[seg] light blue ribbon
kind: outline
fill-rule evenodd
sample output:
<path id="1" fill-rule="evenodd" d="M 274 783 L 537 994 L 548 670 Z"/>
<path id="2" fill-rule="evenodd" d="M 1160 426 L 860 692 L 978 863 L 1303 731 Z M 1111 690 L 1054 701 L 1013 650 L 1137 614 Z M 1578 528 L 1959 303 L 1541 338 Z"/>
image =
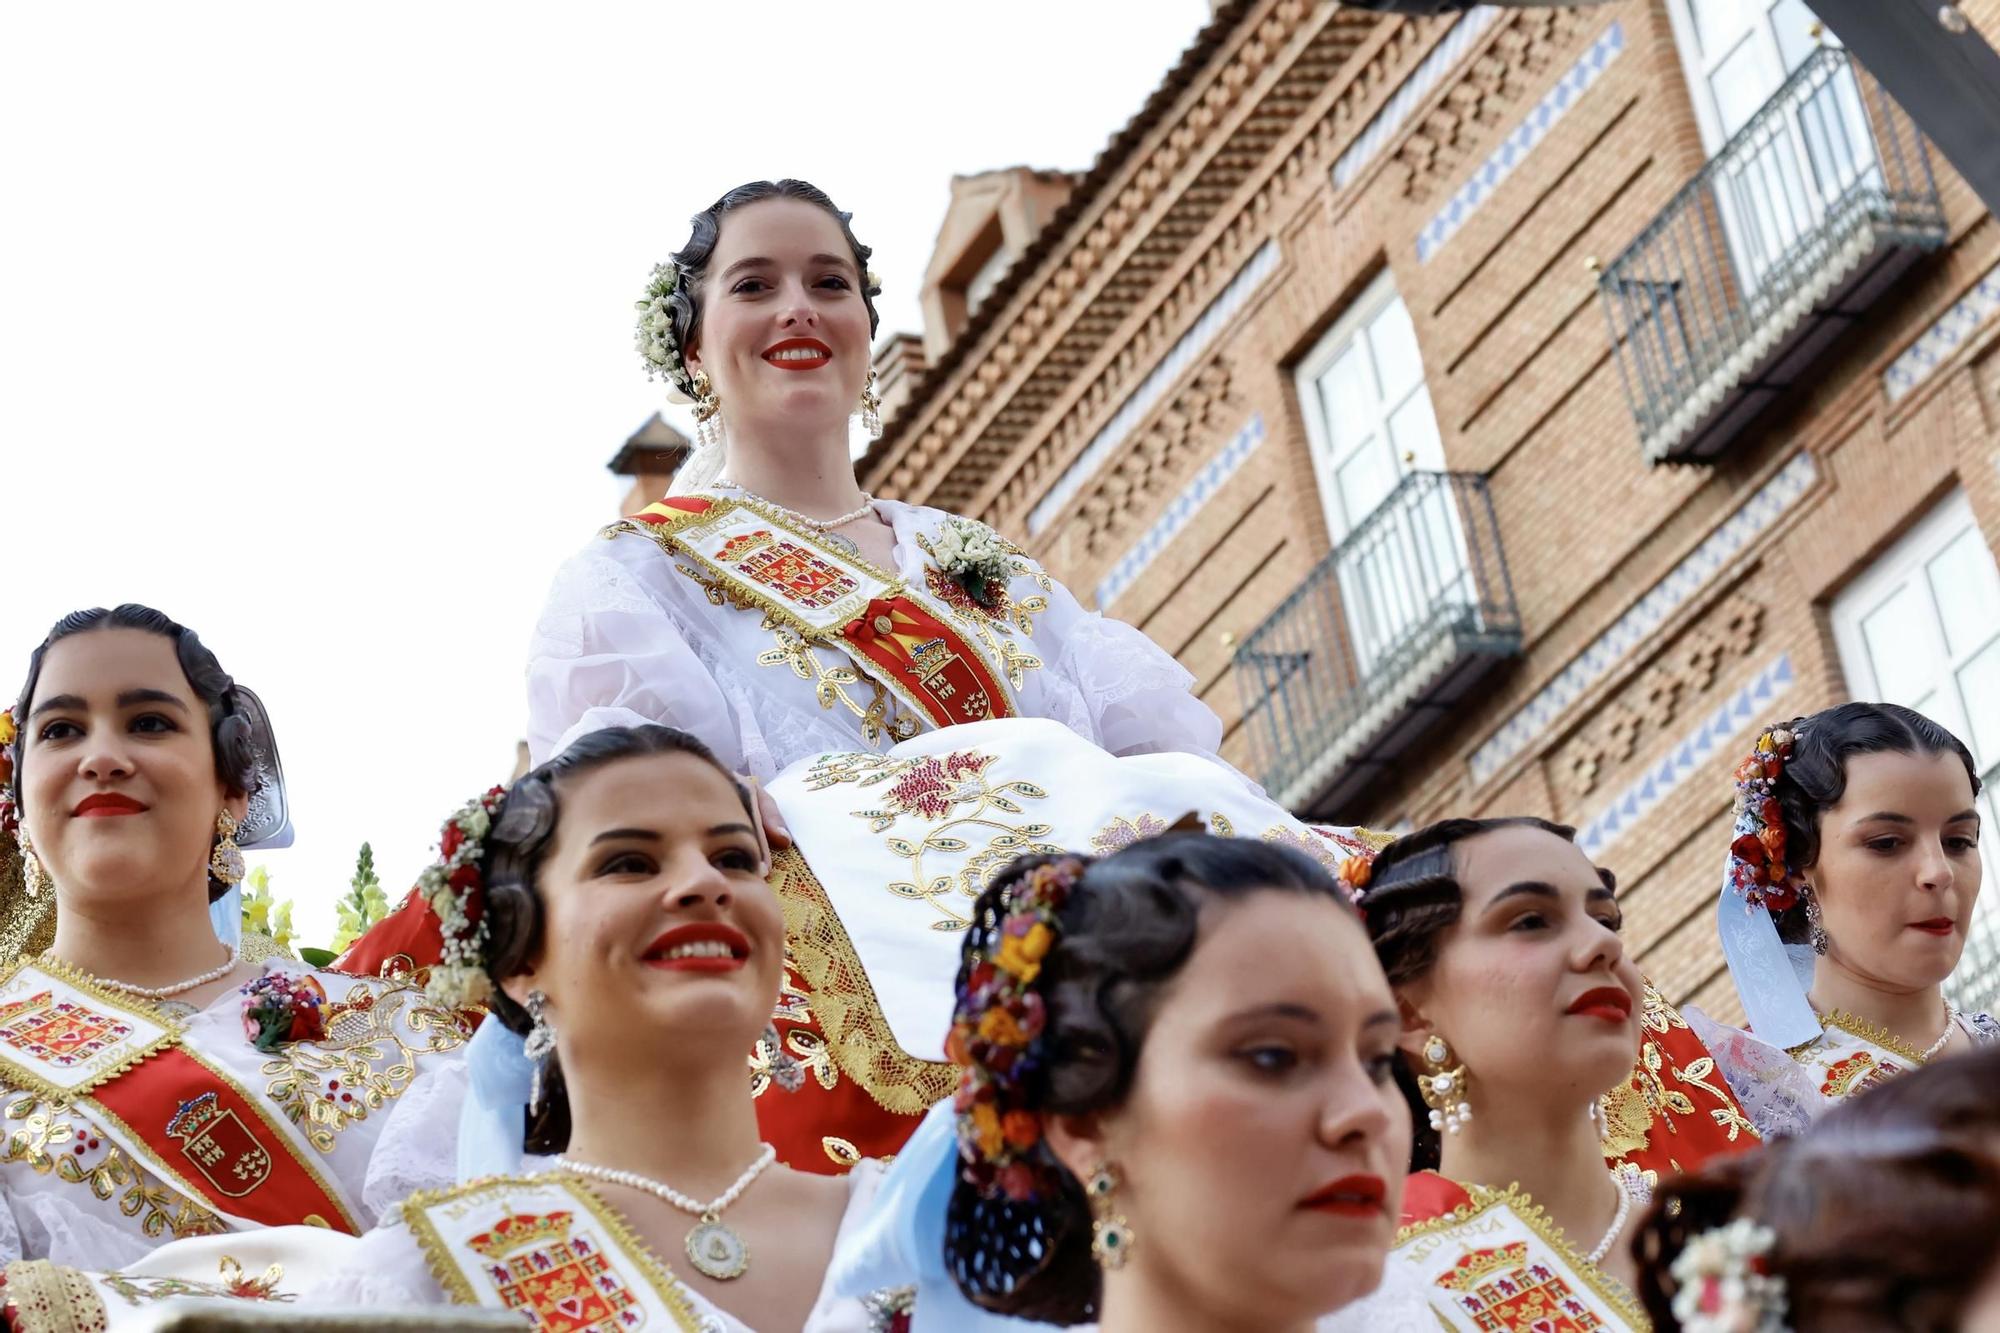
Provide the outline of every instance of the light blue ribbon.
<path id="1" fill-rule="evenodd" d="M 858 1299 L 885 1288 L 916 1287 L 910 1333 L 1031 1333 L 1056 1327 L 983 1311 L 965 1299 L 945 1266 L 944 1247 L 947 1207 L 959 1170 L 955 1107 L 949 1099 L 933 1107 L 884 1175 L 866 1217 L 835 1254 L 829 1276 L 837 1294 Z"/>
<path id="2" fill-rule="evenodd" d="M 525 1117 L 533 1075 L 533 1063 L 525 1054 L 523 1037 L 507 1029 L 495 1015 L 487 1014 L 465 1050 L 471 1088 L 462 1106 L 457 1145 L 456 1174 L 460 1184 L 486 1176 L 518 1174 L 522 1166 Z"/>
<path id="3" fill-rule="evenodd" d="M 242 929 L 241 885 L 231 885 L 222 897 L 210 903 L 209 912 L 213 929 L 218 939 L 232 950 L 240 948 Z"/>
<path id="4" fill-rule="evenodd" d="M 1822 1034 L 1822 1026 L 1807 997 L 1812 977 L 1812 957 L 1809 951 L 1792 951 L 1781 941 L 1769 911 L 1750 905 L 1735 887 L 1726 862 L 1717 909 L 1717 926 L 1723 952 L 1752 1032 L 1761 1040 L 1785 1050 L 1814 1040 Z"/>

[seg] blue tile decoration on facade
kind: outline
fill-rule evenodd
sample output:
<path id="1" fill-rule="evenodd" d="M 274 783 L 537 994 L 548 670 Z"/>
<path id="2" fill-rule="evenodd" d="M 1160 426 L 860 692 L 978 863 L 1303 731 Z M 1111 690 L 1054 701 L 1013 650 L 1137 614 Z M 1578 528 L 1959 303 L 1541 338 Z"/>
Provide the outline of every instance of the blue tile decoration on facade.
<path id="1" fill-rule="evenodd" d="M 1100 611 L 1132 585 L 1151 562 L 1182 531 L 1200 509 L 1240 467 L 1265 439 L 1265 427 L 1261 414 L 1254 414 L 1171 502 L 1164 513 L 1095 586 L 1096 604 Z"/>
<path id="2" fill-rule="evenodd" d="M 1594 859 L 1626 830 L 1645 816 L 1698 769 L 1721 753 L 1733 755 L 1737 744 L 1747 753 L 1753 731 L 1775 720 L 1772 706 L 1795 681 L 1788 653 L 1766 667 L 1674 747 L 1669 754 L 1580 829 L 1576 840 L 1580 850 Z M 1726 788 L 1718 788 L 1719 799 Z"/>
<path id="3" fill-rule="evenodd" d="M 1366 125 L 1354 142 L 1343 152 L 1331 171 L 1335 188 L 1345 188 L 1389 143 L 1412 113 L 1473 44 L 1490 27 L 1501 11 L 1494 5 L 1481 5 L 1462 16 Z"/>
<path id="4" fill-rule="evenodd" d="M 1244 265 L 1186 333 L 1110 419 L 1028 516 L 1028 533 L 1038 536 L 1089 480 L 1178 378 L 1216 339 L 1253 292 L 1277 266 L 1280 252 L 1276 240 L 1267 241 Z"/>
<path id="5" fill-rule="evenodd" d="M 1420 232 L 1415 248 L 1420 262 L 1427 262 L 1470 218 L 1588 90 L 1624 49 L 1625 39 L 1621 23 L 1614 21 L 1485 161 Z"/>
<path id="6" fill-rule="evenodd" d="M 1577 698 L 1614 668 L 1616 664 L 1701 589 L 1730 561 L 1766 530 L 1810 488 L 1818 475 L 1812 454 L 1801 451 L 1748 500 L 1472 753 L 1469 764 L 1474 781 L 1483 783 L 1548 730 Z"/>
<path id="7" fill-rule="evenodd" d="M 1888 400 L 1893 404 L 1920 386 L 1975 333 L 2000 313 L 2000 264 L 1986 272 L 1967 293 L 1929 327 L 1884 370 L 1883 383 Z"/>

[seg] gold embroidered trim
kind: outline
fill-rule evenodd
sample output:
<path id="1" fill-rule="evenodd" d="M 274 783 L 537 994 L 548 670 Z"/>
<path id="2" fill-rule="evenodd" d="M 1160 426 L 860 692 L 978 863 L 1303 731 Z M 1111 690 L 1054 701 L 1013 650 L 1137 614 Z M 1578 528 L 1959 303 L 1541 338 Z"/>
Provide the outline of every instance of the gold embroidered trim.
<path id="1" fill-rule="evenodd" d="M 4 1271 L 5 1323 L 17 1333 L 102 1333 L 109 1328 L 108 1310 L 95 1291 L 88 1274 L 44 1260 L 22 1260 L 7 1264 Z"/>
<path id="2" fill-rule="evenodd" d="M 788 940 L 835 1064 L 888 1112 L 916 1116 L 955 1091 L 959 1081 L 957 1068 L 947 1062 L 923 1060 L 905 1053 L 897 1043 L 864 968 L 825 889 L 795 847 L 774 854 L 771 882 L 783 909 Z"/>
<path id="3" fill-rule="evenodd" d="M 427 1002 L 421 991 L 405 982 L 356 981 L 343 1001 L 329 1001 L 324 1041 L 287 1043 L 260 1070 L 269 1077 L 264 1093 L 323 1155 L 333 1153 L 339 1132 L 387 1106 L 415 1082 L 419 1057 L 462 1047 L 467 1037 L 455 1010 Z M 333 1090 L 321 1088 L 322 1079 L 339 1085 Z"/>
<path id="4" fill-rule="evenodd" d="M 510 1188 L 552 1188 L 579 1204 L 638 1268 L 682 1333 L 704 1333 L 705 1321 L 696 1313 L 680 1280 L 612 1207 L 580 1182 L 554 1172 L 524 1177 L 488 1177 L 449 1189 L 415 1191 L 400 1206 L 403 1221 L 416 1239 L 434 1279 L 457 1305 L 493 1308 L 480 1300 L 453 1252 L 428 1215 L 427 1209 L 446 1203 L 484 1201 L 482 1196 L 491 1195 L 499 1203 Z"/>
<path id="5" fill-rule="evenodd" d="M 1920 1050 L 1910 1043 L 1882 1026 L 1842 1010 L 1834 1010 L 1819 1016 L 1822 1024 L 1839 1030 L 1877 1046 L 1888 1052 L 1917 1066 L 1928 1063 Z M 1793 1048 L 1788 1052 L 1796 1059 L 1820 1042 L 1820 1037 Z M 1954 1029 L 1959 1026 L 1953 1017 L 1949 1021 Z"/>
<path id="6" fill-rule="evenodd" d="M 1471 1201 L 1440 1216 L 1400 1227 L 1392 1244 L 1392 1251 L 1420 1237 L 1454 1229 L 1500 1206 L 1511 1212 L 1529 1231 L 1557 1252 L 1599 1299 L 1636 1331 L 1652 1328 L 1635 1295 L 1621 1281 L 1585 1259 L 1568 1242 L 1561 1227 L 1548 1219 L 1545 1213 L 1516 1182 L 1503 1191 L 1476 1184 L 1453 1181 L 1468 1193 Z"/>
<path id="7" fill-rule="evenodd" d="M 75 1110 L 61 1103 L 48 1103 L 29 1093 L 9 1101 L 4 1112 L 5 1120 L 23 1122 L 7 1135 L 2 1162 L 24 1164 L 40 1175 L 52 1175 L 62 1182 L 84 1186 L 101 1202 L 115 1202 L 123 1216 L 138 1219 L 142 1235 L 157 1241 L 170 1231 L 173 1239 L 226 1233 L 229 1229 L 218 1216 L 194 1200 L 163 1184 L 153 1183 L 117 1142 L 103 1143 L 103 1155 L 91 1163 L 88 1154 L 50 1152 L 78 1138 Z"/>

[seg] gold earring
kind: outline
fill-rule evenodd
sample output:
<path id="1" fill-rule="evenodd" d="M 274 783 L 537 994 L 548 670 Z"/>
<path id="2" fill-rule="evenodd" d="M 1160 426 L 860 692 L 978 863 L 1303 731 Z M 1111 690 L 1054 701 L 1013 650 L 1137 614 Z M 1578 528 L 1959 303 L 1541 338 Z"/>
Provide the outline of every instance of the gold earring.
<path id="1" fill-rule="evenodd" d="M 699 442 L 703 445 L 712 446 L 721 444 L 720 398 L 705 371 L 696 370 L 691 381 L 696 399 L 694 414 Z"/>
<path id="2" fill-rule="evenodd" d="M 33 849 L 25 823 L 19 827 L 16 837 L 23 864 L 23 888 L 29 898 L 37 898 L 45 890 L 54 890 L 53 880 Z"/>
<path id="3" fill-rule="evenodd" d="M 876 371 L 871 367 L 860 398 L 860 412 L 863 428 L 871 440 L 880 440 L 883 431 L 880 413 L 880 399 L 876 392 Z"/>
<path id="4" fill-rule="evenodd" d="M 247 871 L 242 853 L 233 837 L 241 825 L 228 809 L 224 808 L 217 816 L 216 825 L 217 841 L 213 849 L 209 864 L 209 873 L 223 884 L 233 886 L 242 881 Z"/>
<path id="5" fill-rule="evenodd" d="M 1456 1135 L 1472 1117 L 1471 1107 L 1465 1098 L 1466 1070 L 1462 1063 L 1454 1069 L 1444 1068 L 1452 1062 L 1452 1053 L 1448 1045 L 1440 1036 L 1433 1034 L 1424 1045 L 1422 1055 L 1430 1069 L 1418 1078 L 1420 1093 L 1430 1110 L 1429 1123 L 1432 1130 Z"/>
<path id="6" fill-rule="evenodd" d="M 1113 1199 L 1120 1182 L 1116 1168 L 1106 1162 L 1095 1169 L 1086 1187 L 1087 1196 L 1093 1217 L 1091 1252 L 1093 1258 L 1102 1269 L 1113 1270 L 1123 1267 L 1129 1257 L 1133 1239 L 1132 1229 L 1126 1218 L 1116 1210 Z"/>

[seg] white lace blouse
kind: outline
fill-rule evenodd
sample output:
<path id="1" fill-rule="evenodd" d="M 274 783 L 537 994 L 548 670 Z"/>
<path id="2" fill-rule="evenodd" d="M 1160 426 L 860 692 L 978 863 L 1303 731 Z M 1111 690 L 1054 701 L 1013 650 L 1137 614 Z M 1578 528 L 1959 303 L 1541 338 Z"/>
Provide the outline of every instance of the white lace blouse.
<path id="1" fill-rule="evenodd" d="M 315 976 L 332 1004 L 351 1006 L 322 1041 L 289 1043 L 275 1053 L 260 1052 L 246 1036 L 240 992 L 233 988 L 185 1019 L 182 1042 L 269 1106 L 270 1117 L 291 1130 L 292 1149 L 326 1179 L 363 1227 L 415 1189 L 450 1185 L 455 1167 L 454 1132 L 466 1087 L 462 1031 L 448 1011 L 438 1009 L 408 983 L 347 976 L 274 961 L 265 966 Z M 40 1258 L 83 1269 L 122 1269 L 170 1240 L 235 1231 L 239 1224 L 189 1196 L 107 1133 L 87 1109 L 0 1081 L 0 1263 Z"/>
<path id="2" fill-rule="evenodd" d="M 697 734 L 735 769 L 767 781 L 797 759 L 832 752 L 888 749 L 893 737 L 864 738 L 860 712 L 836 696 L 823 703 L 819 681 L 802 678 L 787 662 L 769 658 L 775 639 L 757 612 L 712 603 L 702 586 L 677 568 L 678 561 L 642 535 L 626 534 L 595 540 L 561 568 L 534 633 L 528 670 L 530 755 L 537 764 L 557 754 L 579 735 L 609 726 L 662 722 Z M 1055 720 L 1115 755 L 1176 751 L 1214 756 L 1221 742 L 1217 716 L 1191 693 L 1193 678 L 1171 657 L 1130 625 L 1084 610 L 1067 590 L 1024 559 L 1008 590 L 1017 605 L 1040 596 L 1048 606 L 1033 616 L 1033 632 L 1010 637 L 1032 659 L 1015 691 L 1019 715 Z M 934 536 L 950 516 L 937 509 L 878 499 L 876 509 L 893 526 L 895 571 L 921 596 L 931 561 L 916 539 Z M 852 666 L 833 649 L 809 648 L 821 671 Z"/>

